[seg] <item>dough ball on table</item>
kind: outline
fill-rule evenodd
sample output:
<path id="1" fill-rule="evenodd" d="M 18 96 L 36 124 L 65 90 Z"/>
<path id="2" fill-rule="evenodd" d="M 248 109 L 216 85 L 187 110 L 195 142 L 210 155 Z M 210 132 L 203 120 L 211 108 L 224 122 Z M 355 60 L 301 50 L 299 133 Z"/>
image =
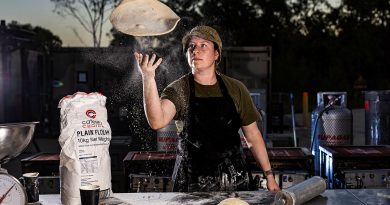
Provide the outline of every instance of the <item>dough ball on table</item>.
<path id="1" fill-rule="evenodd" d="M 218 204 L 219 205 L 249 205 L 248 203 L 238 198 L 228 198 L 226 199 L 225 199 Z"/>

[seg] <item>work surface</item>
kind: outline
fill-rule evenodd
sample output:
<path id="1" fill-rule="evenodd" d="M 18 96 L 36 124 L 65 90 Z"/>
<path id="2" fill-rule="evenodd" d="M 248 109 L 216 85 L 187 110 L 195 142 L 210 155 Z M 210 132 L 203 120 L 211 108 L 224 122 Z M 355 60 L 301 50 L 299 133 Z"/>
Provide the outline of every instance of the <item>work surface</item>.
<path id="1" fill-rule="evenodd" d="M 234 192 L 228 193 L 224 192 L 196 193 L 177 193 L 167 192 L 145 193 L 118 193 L 114 194 L 114 198 L 104 200 L 99 204 L 110 205 L 215 205 L 226 198 L 233 197 L 237 197 L 248 202 L 250 205 L 256 205 L 271 204 L 273 201 L 274 193 L 262 191 L 250 192 Z M 327 190 L 321 195 L 316 197 L 305 204 L 310 205 L 353 205 L 357 204 L 372 205 L 390 205 L 390 189 L 340 189 L 338 190 Z M 40 195 L 40 202 L 44 205 L 60 205 L 60 195 L 56 194 L 57 195 Z"/>

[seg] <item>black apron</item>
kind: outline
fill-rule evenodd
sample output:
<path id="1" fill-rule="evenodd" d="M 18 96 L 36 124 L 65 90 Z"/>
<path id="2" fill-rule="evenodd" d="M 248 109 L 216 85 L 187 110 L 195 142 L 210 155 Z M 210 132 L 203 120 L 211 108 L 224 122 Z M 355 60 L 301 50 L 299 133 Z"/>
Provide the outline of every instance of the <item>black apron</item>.
<path id="1" fill-rule="evenodd" d="M 250 183 L 252 179 L 251 173 L 247 169 L 243 152 L 242 151 L 240 138 L 238 131 L 241 126 L 241 121 L 232 98 L 231 98 L 221 77 L 217 73 L 217 81 L 223 95 L 222 97 L 213 97 L 201 98 L 195 96 L 195 82 L 192 74 L 189 74 L 190 96 L 188 114 L 184 122 L 184 127 L 179 138 L 178 152 L 173 175 L 174 186 L 173 190 L 180 192 L 209 191 L 241 191 L 250 190 Z"/>

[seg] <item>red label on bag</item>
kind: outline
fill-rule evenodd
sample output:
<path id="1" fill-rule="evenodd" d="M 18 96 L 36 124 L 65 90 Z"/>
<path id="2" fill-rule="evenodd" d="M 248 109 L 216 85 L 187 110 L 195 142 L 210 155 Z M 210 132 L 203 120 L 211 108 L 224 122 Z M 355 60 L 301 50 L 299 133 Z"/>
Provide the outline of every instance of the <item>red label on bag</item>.
<path id="1" fill-rule="evenodd" d="M 96 112 L 93 110 L 88 110 L 87 109 L 86 114 L 89 118 L 94 118 L 92 119 L 96 118 Z"/>

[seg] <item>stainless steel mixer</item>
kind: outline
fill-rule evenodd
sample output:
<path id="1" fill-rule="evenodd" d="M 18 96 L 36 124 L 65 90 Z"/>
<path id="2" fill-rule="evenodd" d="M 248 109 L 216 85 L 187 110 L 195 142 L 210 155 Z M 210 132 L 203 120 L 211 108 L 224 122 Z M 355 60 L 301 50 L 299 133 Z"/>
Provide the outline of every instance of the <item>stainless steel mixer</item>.
<path id="1" fill-rule="evenodd" d="M 20 123 L 12 123 L 0 124 L 0 164 L 3 164 L 7 162 L 11 159 L 18 156 L 29 144 L 33 136 L 35 130 L 35 126 L 40 122 L 22 122 Z"/>

